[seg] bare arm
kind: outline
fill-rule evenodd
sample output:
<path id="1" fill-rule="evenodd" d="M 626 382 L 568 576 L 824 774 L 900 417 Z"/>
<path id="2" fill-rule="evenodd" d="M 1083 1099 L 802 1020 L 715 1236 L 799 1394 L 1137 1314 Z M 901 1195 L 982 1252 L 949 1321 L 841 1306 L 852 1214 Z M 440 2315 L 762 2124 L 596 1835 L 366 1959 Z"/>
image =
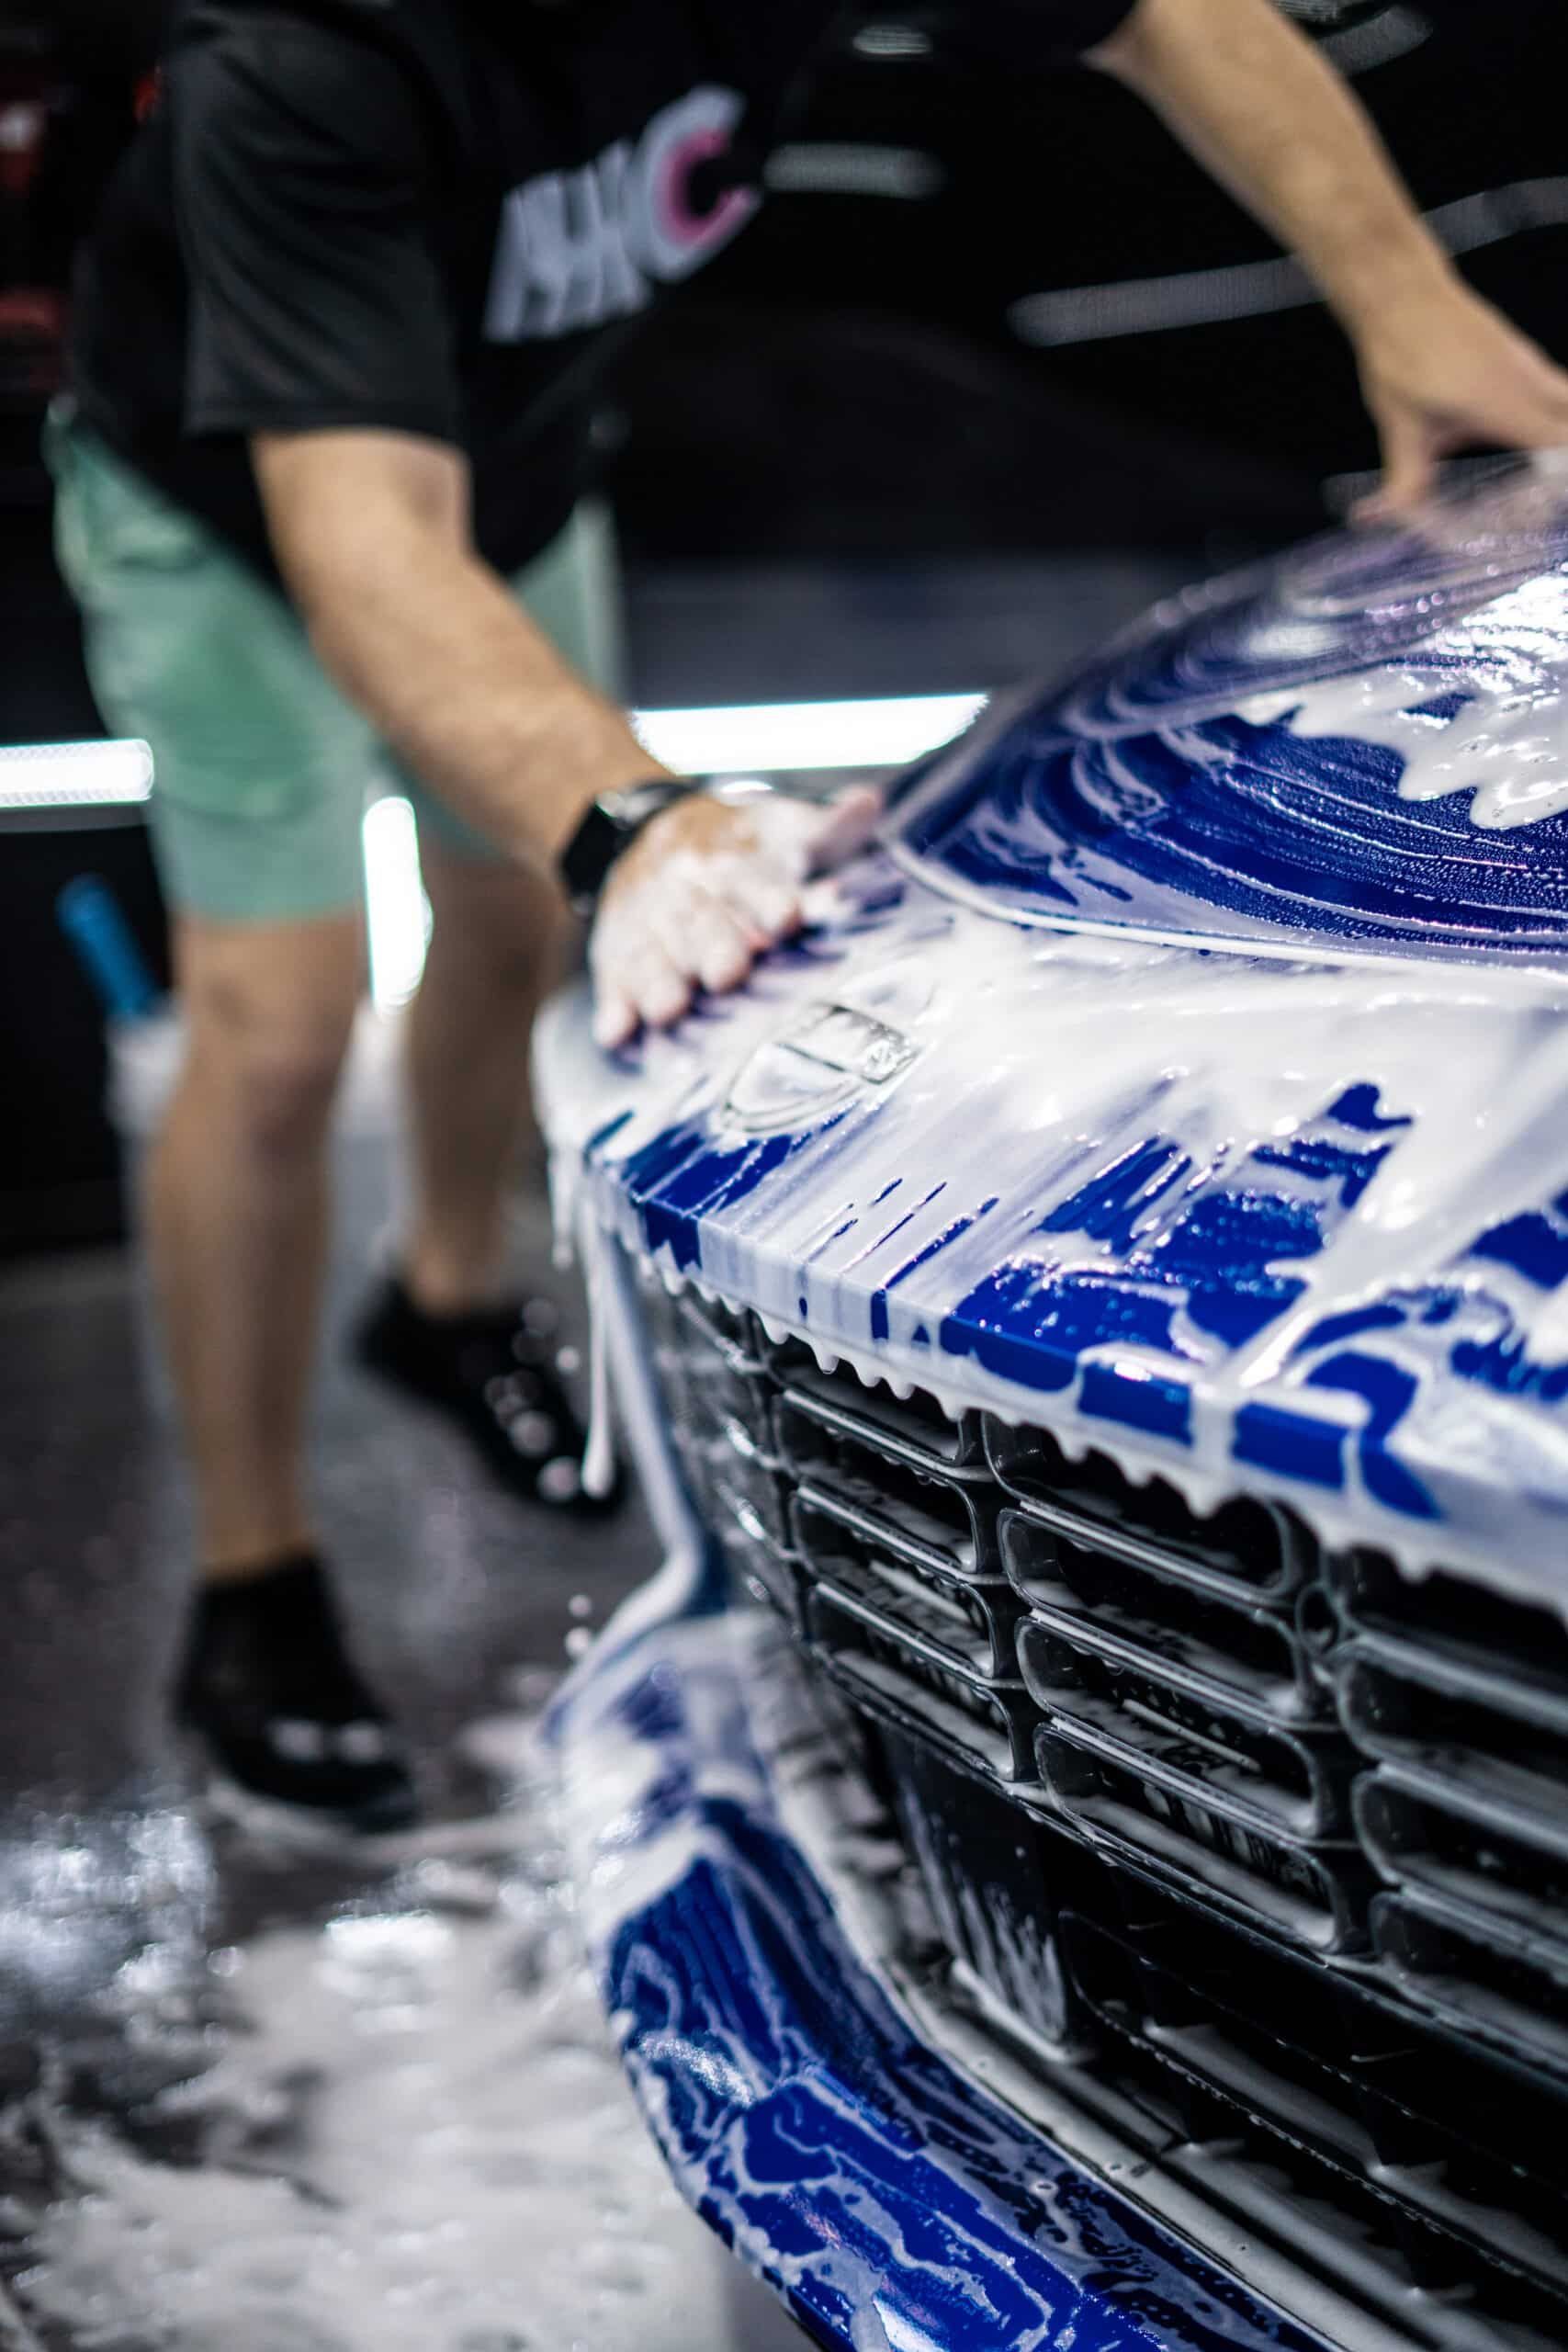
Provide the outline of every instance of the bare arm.
<path id="1" fill-rule="evenodd" d="M 1424 298 L 1449 277 L 1449 260 L 1416 211 L 1374 128 L 1355 96 L 1308 40 L 1269 0 L 1145 0 L 1093 60 L 1132 87 L 1158 111 L 1189 151 L 1304 264 L 1348 325 L 1404 290 Z"/>
<path id="2" fill-rule="evenodd" d="M 1159 112 L 1187 148 L 1305 264 L 1357 345 L 1365 391 L 1384 442 L 1386 506 L 1409 505 L 1428 487 L 1436 458 L 1475 439 L 1532 448 L 1568 443 L 1568 378 L 1465 286 L 1418 213 L 1359 100 L 1270 0 L 1145 0 L 1091 61 L 1129 85 Z"/>
<path id="3" fill-rule="evenodd" d="M 596 795 L 662 771 L 617 710 L 570 668 L 471 547 L 468 476 L 462 458 L 444 445 L 392 432 L 360 430 L 257 435 L 252 448 L 275 553 L 323 665 L 419 775 L 498 846 L 555 877 L 556 859 Z M 858 792 L 829 808 L 781 801 L 755 810 L 697 796 L 665 811 L 642 832 L 611 875 L 591 946 L 600 1037 L 619 1044 L 643 1022 L 660 1026 L 681 1017 L 698 986 L 719 991 L 740 984 L 758 956 L 798 925 L 802 881 L 862 844 L 876 818 L 876 796 Z"/>
<path id="4" fill-rule="evenodd" d="M 660 771 L 621 714 L 568 666 L 469 543 L 468 469 L 458 453 L 440 444 L 390 432 L 354 430 L 256 436 L 253 454 L 276 559 L 322 663 L 409 764 L 459 813 L 504 849 L 547 872 L 595 795 Z"/>

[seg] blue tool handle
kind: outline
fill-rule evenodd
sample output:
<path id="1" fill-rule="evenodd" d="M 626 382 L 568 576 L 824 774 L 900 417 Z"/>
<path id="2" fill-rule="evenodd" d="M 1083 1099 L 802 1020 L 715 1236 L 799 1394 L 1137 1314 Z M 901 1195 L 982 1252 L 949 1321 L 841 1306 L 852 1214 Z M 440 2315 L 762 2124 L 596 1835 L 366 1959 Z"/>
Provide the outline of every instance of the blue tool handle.
<path id="1" fill-rule="evenodd" d="M 61 891 L 56 901 L 56 914 L 111 1018 L 138 1019 L 151 1014 L 160 1001 L 159 991 L 123 913 L 104 878 L 93 873 L 77 876 Z"/>

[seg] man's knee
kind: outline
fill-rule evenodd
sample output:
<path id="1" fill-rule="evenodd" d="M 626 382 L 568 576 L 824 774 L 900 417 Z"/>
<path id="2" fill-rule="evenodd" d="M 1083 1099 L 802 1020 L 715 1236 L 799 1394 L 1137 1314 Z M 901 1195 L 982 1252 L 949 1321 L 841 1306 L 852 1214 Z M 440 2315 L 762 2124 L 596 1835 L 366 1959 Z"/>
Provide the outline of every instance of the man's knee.
<path id="1" fill-rule="evenodd" d="M 262 1159 L 288 1159 L 317 1147 L 325 1132 L 346 1051 L 347 1035 L 293 1029 L 249 1020 L 230 1023 L 219 1013 L 193 1023 L 187 1069 L 189 1083 L 208 1110 Z"/>
<path id="2" fill-rule="evenodd" d="M 187 1079 L 209 1110 L 261 1156 L 288 1158 L 317 1145 L 324 1132 L 348 1047 L 359 993 L 358 953 L 345 941 L 323 943 L 319 937 L 273 938 L 242 934 L 231 941 L 209 940 L 182 958 L 182 996 L 188 1032 Z"/>
<path id="3" fill-rule="evenodd" d="M 195 1068 L 206 1075 L 209 1097 L 216 1091 L 223 1096 L 231 1129 L 239 1129 L 247 1144 L 262 1158 L 288 1159 L 318 1146 L 325 1132 L 342 1067 L 342 1053 L 331 1054 L 310 1039 L 250 1039 L 242 1052 L 221 1066 L 209 1059 Z"/>

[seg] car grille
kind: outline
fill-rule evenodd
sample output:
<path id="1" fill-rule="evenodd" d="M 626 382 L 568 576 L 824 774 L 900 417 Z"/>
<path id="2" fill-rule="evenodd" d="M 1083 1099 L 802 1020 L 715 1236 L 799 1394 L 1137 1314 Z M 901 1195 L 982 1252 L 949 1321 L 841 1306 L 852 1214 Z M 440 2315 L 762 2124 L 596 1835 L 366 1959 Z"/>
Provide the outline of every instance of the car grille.
<path id="1" fill-rule="evenodd" d="M 1053 2078 L 1143 2118 L 1162 2167 L 1361 2299 L 1415 2344 L 1523 2349 L 1568 2342 L 1568 1633 L 1559 1618 L 1439 1575 L 1414 1583 L 1374 1554 L 1327 1556 L 1289 1511 L 1240 1498 L 1202 1518 L 1160 1480 L 1134 1485 L 1106 1457 L 1067 1458 L 1051 1438 L 825 1372 L 800 1342 L 769 1343 L 756 1321 L 644 1276 L 647 1309 L 674 1437 L 695 1501 L 742 1587 L 785 1615 L 809 1662 L 856 1711 L 944 1939 L 954 1987 Z"/>

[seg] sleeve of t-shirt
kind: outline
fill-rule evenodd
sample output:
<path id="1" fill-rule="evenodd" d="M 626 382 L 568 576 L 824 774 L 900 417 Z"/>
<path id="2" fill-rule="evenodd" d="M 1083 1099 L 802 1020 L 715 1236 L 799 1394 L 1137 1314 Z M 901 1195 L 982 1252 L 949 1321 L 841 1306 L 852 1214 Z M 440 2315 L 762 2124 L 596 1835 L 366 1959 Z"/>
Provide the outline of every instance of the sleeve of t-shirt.
<path id="1" fill-rule="evenodd" d="M 171 68 L 176 208 L 190 293 L 185 429 L 192 435 L 361 426 L 456 438 L 459 410 L 449 311 L 426 231 L 422 194 L 429 169 L 428 134 L 416 85 L 389 54 L 324 28 L 273 21 L 176 51 Z"/>

